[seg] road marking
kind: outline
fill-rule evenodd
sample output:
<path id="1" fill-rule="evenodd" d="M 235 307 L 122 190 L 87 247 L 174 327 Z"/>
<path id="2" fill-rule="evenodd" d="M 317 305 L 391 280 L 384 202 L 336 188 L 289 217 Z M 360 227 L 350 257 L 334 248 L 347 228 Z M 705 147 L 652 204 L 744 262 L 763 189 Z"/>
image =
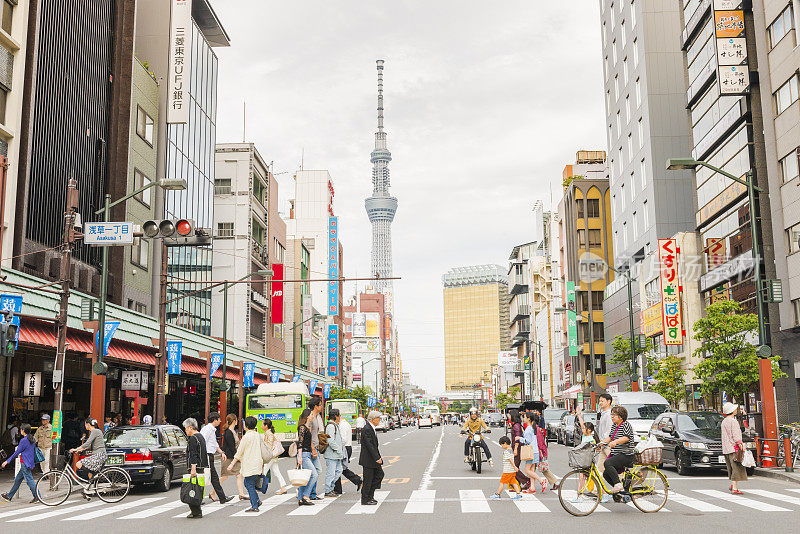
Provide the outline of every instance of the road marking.
<path id="1" fill-rule="evenodd" d="M 430 477 L 431 480 L 487 480 L 487 477 L 483 476 L 457 476 L 453 477 Z"/>
<path id="2" fill-rule="evenodd" d="M 789 489 L 789 491 L 800 493 L 800 489 Z"/>
<path id="3" fill-rule="evenodd" d="M 415 490 L 412 493 L 405 508 L 403 513 L 408 514 L 429 514 L 434 512 L 434 509 L 436 490 Z"/>
<path id="4" fill-rule="evenodd" d="M 638 510 L 638 508 L 634 505 L 632 501 L 625 504 L 628 504 L 626 505 L 634 509 Z M 659 513 L 664 512 L 670 512 L 672 511 L 668 509 L 663 507 L 658 511 Z"/>
<path id="5" fill-rule="evenodd" d="M 730 512 L 730 510 L 718 506 L 695 498 L 670 491 L 668 495 L 668 498 L 678 503 L 702 512 Z"/>
<path id="6" fill-rule="evenodd" d="M 275 495 L 269 498 L 265 499 L 259 507 L 259 512 L 247 512 L 242 510 L 231 515 L 231 517 L 239 517 L 258 516 L 272 509 L 295 496 L 291 494 L 285 494 L 283 495 Z"/>
<path id="7" fill-rule="evenodd" d="M 69 507 L 62 509 L 58 509 L 46 512 L 12 520 L 8 522 L 30 522 L 66 514 L 76 511 L 80 511 L 101 506 L 104 502 L 101 501 Z M 26 508 L 22 511 L 28 511 Z"/>
<path id="8" fill-rule="evenodd" d="M 487 500 L 482 490 L 459 490 L 461 509 L 462 513 L 484 513 L 491 512 L 491 509 Z"/>
<path id="9" fill-rule="evenodd" d="M 571 501 L 575 501 L 576 499 L 577 491 L 573 490 L 562 489 L 561 491 L 563 494 L 564 498 Z M 586 504 L 587 510 L 594 502 L 594 497 L 591 498 L 587 497 L 582 497 L 585 501 L 576 502 L 572 503 L 576 505 L 581 503 Z M 610 510 L 599 504 L 594 511 L 599 512 L 610 512 Z"/>
<path id="10" fill-rule="evenodd" d="M 287 515 L 298 516 L 316 515 L 333 502 L 338 498 L 325 498 L 320 501 L 313 501 L 315 506 L 298 506 L 298 508 Z"/>
<path id="11" fill-rule="evenodd" d="M 166 503 L 152 508 L 143 510 L 118 518 L 119 519 L 140 519 L 149 517 L 181 507 L 186 505 L 180 501 L 174 501 L 172 502 Z"/>
<path id="12" fill-rule="evenodd" d="M 378 504 L 376 505 L 363 505 L 359 502 L 353 505 L 346 513 L 346 515 L 366 515 L 375 514 L 380 506 L 386 498 L 390 492 L 388 491 L 375 491 L 374 497 Z"/>
<path id="13" fill-rule="evenodd" d="M 214 502 L 208 505 L 202 507 L 202 512 L 204 516 L 218 511 L 224 508 L 238 504 L 238 501 L 234 499 L 224 504 L 220 504 L 219 502 Z M 178 518 L 185 517 L 186 514 L 182 513 L 171 517 Z"/>
<path id="14" fill-rule="evenodd" d="M 761 496 L 777 500 L 798 506 L 800 506 L 800 498 L 791 496 L 787 496 L 779 493 L 766 490 L 756 489 L 751 489 L 743 491 L 746 493 L 750 493 Z"/>
<path id="15" fill-rule="evenodd" d="M 385 481 L 386 483 L 391 484 L 404 484 L 409 482 L 411 478 L 405 478 L 402 477 L 398 478 L 394 478 L 386 480 Z"/>
<path id="16" fill-rule="evenodd" d="M 435 466 L 439 456 L 443 439 L 444 433 L 444 429 L 442 429 L 439 440 L 437 444 L 428 466 L 423 474 L 420 484 L 418 489 L 425 490 L 429 488 L 432 479 L 431 474 Z"/>
<path id="17" fill-rule="evenodd" d="M 518 499 L 513 501 L 520 512 L 527 513 L 535 513 L 550 512 L 550 510 L 540 501 L 534 496 L 530 494 L 522 494 L 522 499 Z M 512 493 L 506 490 L 506 494 L 511 498 Z"/>
<path id="18" fill-rule="evenodd" d="M 0 513 L 0 518 L 10 517 L 24 513 L 47 509 L 52 508 L 45 505 L 38 505 L 36 506 L 23 508 L 4 512 Z"/>
<path id="19" fill-rule="evenodd" d="M 151 497 L 140 499 L 98 510 L 70 517 L 64 519 L 64 521 L 77 521 L 88 520 L 112 514 L 127 509 L 152 503 L 163 499 L 166 497 Z"/>
<path id="20" fill-rule="evenodd" d="M 716 490 L 693 490 L 693 491 L 717 498 L 746 507 L 762 511 L 791 511 L 789 509 L 750 499 L 736 495 L 729 494 Z"/>

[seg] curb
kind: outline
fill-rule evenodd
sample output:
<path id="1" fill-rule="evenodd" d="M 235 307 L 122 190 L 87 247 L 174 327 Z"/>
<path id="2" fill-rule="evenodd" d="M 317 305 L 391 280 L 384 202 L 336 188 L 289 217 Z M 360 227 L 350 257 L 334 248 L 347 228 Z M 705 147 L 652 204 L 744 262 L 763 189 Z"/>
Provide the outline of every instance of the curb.
<path id="1" fill-rule="evenodd" d="M 754 476 L 758 476 L 785 481 L 800 485 L 800 474 L 796 471 L 793 473 L 788 473 L 782 470 L 776 470 L 760 468 L 756 468 L 754 472 Z"/>

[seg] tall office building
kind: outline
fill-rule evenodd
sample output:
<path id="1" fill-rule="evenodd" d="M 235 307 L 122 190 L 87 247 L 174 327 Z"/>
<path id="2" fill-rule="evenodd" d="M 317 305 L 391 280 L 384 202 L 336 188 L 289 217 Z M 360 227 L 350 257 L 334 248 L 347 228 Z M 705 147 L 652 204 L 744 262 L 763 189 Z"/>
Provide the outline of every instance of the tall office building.
<path id="1" fill-rule="evenodd" d="M 371 275 L 385 278 L 391 277 L 393 272 L 392 253 L 391 224 L 394 218 L 398 204 L 397 199 L 389 194 L 390 181 L 388 164 L 391 160 L 391 154 L 386 144 L 387 135 L 383 128 L 383 60 L 377 60 L 378 82 L 378 129 L 375 135 L 375 147 L 371 154 L 371 161 L 373 165 L 373 194 L 365 200 L 365 205 L 372 229 Z M 374 284 L 379 291 L 392 290 L 392 280 L 386 281 L 378 281 Z"/>
<path id="2" fill-rule="evenodd" d="M 443 275 L 445 363 L 445 384 L 447 390 L 470 389 L 478 387 L 483 379 L 488 386 L 491 380 L 491 366 L 498 364 L 498 353 L 510 349 L 508 277 L 505 268 L 499 265 L 476 265 L 453 268 Z"/>

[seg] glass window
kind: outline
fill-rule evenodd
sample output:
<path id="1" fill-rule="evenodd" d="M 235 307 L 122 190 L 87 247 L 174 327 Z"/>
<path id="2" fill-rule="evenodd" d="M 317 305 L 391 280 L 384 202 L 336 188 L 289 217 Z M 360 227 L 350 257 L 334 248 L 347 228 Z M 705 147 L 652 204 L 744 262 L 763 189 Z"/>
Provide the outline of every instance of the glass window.
<path id="1" fill-rule="evenodd" d="M 5 124 L 6 120 L 6 112 L 8 91 L 4 87 L 0 86 L 0 124 Z"/>
<path id="2" fill-rule="evenodd" d="M 588 232 L 588 236 L 589 242 L 588 244 L 590 248 L 600 248 L 602 245 L 602 239 L 601 230 L 597 229 L 590 229 Z"/>
<path id="3" fill-rule="evenodd" d="M 576 199 L 575 201 L 577 214 L 577 218 L 584 218 L 584 212 L 583 199 Z"/>
<path id="4" fill-rule="evenodd" d="M 615 66 L 617 62 L 617 42 L 615 38 L 612 43 L 612 61 Z"/>
<path id="5" fill-rule="evenodd" d="M 640 80 L 638 77 L 635 82 L 635 83 L 636 105 L 637 109 L 641 106 L 642 101 L 641 92 L 641 85 Z"/>
<path id="6" fill-rule="evenodd" d="M 642 189 L 644 189 L 647 183 L 647 169 L 645 161 L 643 158 L 640 162 L 640 173 L 641 179 Z"/>
<path id="7" fill-rule="evenodd" d="M 634 28 L 636 25 L 636 5 L 634 0 L 631 0 L 630 11 L 631 28 Z"/>
<path id="8" fill-rule="evenodd" d="M 795 149 L 779 161 L 780 170 L 783 183 L 786 183 L 798 177 L 798 158 L 800 153 L 800 149 Z"/>
<path id="9" fill-rule="evenodd" d="M 148 266 L 149 258 L 149 241 L 140 237 L 134 237 L 132 246 L 131 247 L 131 262 L 146 270 Z"/>
<path id="10" fill-rule="evenodd" d="M 134 183 L 133 185 L 135 191 L 152 183 L 152 180 L 136 167 L 134 170 Z M 151 201 L 151 187 L 143 191 L 134 197 L 135 198 L 146 206 L 150 207 Z"/>
<path id="11" fill-rule="evenodd" d="M 793 7 L 792 3 L 790 3 L 768 28 L 769 40 L 770 49 L 776 46 L 783 38 L 785 36 L 794 31 L 794 20 Z"/>
<path id="12" fill-rule="evenodd" d="M 13 14 L 14 7 L 17 2 L 16 0 L 12 2 L 12 0 L 3 0 L 0 6 L 2 10 L 2 14 L 0 20 L 0 26 L 5 33 L 11 34 L 12 30 L 12 26 Z"/>
<path id="13" fill-rule="evenodd" d="M 626 117 L 626 123 L 630 122 L 630 121 L 632 117 L 631 112 L 630 95 L 626 95 L 625 101 Z"/>
<path id="14" fill-rule="evenodd" d="M 634 152 L 633 145 L 632 135 L 633 134 L 629 133 L 627 139 L 628 160 L 629 164 L 631 160 Z"/>
<path id="15" fill-rule="evenodd" d="M 627 85 L 629 80 L 629 75 L 628 60 L 626 56 L 623 60 L 623 76 L 624 84 Z"/>
<path id="16" fill-rule="evenodd" d="M 231 179 L 215 179 L 214 184 L 215 194 L 219 195 L 223 195 L 231 194 L 232 190 L 232 183 Z"/>
<path id="17" fill-rule="evenodd" d="M 794 314 L 794 321 L 795 325 L 800 325 L 800 299 L 795 299 L 791 301 L 792 303 L 793 310 Z"/>
<path id="18" fill-rule="evenodd" d="M 621 47 L 623 50 L 626 45 L 626 37 L 627 39 L 626 30 L 626 23 L 624 19 L 621 22 L 620 39 L 621 37 Z"/>
<path id="19" fill-rule="evenodd" d="M 785 110 L 798 99 L 798 78 L 797 74 L 793 74 L 791 78 L 779 88 L 775 94 L 777 114 L 781 114 Z"/>
<path id="20" fill-rule="evenodd" d="M 253 218 L 252 221 L 252 237 L 254 241 L 260 245 L 264 244 L 266 232 L 264 228 L 257 219 Z"/>
<path id="21" fill-rule="evenodd" d="M 584 249 L 586 248 L 586 230 L 582 229 L 578 230 L 577 229 L 578 239 L 578 244 L 579 248 Z"/>
<path id="22" fill-rule="evenodd" d="M 257 173 L 253 173 L 253 195 L 256 200 L 263 205 L 266 205 L 266 187 Z"/>
<path id="23" fill-rule="evenodd" d="M 104 438 L 106 447 L 160 447 L 160 442 L 158 432 L 156 428 L 112 428 L 105 433 Z"/>
<path id="24" fill-rule="evenodd" d="M 253 395 L 248 397 L 248 410 L 291 409 L 298 409 L 303 407 L 302 396 L 298 394 L 264 394 L 262 395 Z"/>
<path id="25" fill-rule="evenodd" d="M 587 217 L 600 217 L 600 208 L 599 199 L 587 199 Z"/>
<path id="26" fill-rule="evenodd" d="M 647 200 L 644 200 L 642 210 L 643 221 L 643 225 L 645 229 L 649 228 L 649 222 L 648 205 Z"/>
<path id="27" fill-rule="evenodd" d="M 137 106 L 137 127 L 136 131 L 138 136 L 152 146 L 154 137 L 154 121 L 141 106 Z"/>
<path id="28" fill-rule="evenodd" d="M 644 144 L 644 139 L 643 120 L 641 117 L 638 121 L 637 129 L 639 144 L 639 148 L 642 148 Z"/>
<path id="29" fill-rule="evenodd" d="M 787 241 L 786 245 L 789 252 L 789 254 L 795 253 L 800 251 L 800 223 L 793 226 L 786 230 L 786 235 Z"/>
<path id="30" fill-rule="evenodd" d="M 616 131 L 617 135 L 621 135 L 622 131 L 621 112 L 617 110 L 616 117 Z"/>
<path id="31" fill-rule="evenodd" d="M 234 237 L 234 222 L 217 222 L 217 237 Z"/>

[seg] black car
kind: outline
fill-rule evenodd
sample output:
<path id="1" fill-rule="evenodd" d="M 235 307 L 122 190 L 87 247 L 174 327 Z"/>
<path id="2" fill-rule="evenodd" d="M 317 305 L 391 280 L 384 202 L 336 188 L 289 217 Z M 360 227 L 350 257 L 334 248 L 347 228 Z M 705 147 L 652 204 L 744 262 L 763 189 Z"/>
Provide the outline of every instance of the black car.
<path id="1" fill-rule="evenodd" d="M 180 480 L 184 474 L 188 473 L 187 462 L 187 438 L 182 429 L 172 425 L 161 425 L 143 426 L 122 426 L 109 429 L 104 435 L 108 458 L 105 464 L 123 468 L 129 475 L 133 484 L 155 484 L 160 491 L 168 491 L 173 481 Z"/>

